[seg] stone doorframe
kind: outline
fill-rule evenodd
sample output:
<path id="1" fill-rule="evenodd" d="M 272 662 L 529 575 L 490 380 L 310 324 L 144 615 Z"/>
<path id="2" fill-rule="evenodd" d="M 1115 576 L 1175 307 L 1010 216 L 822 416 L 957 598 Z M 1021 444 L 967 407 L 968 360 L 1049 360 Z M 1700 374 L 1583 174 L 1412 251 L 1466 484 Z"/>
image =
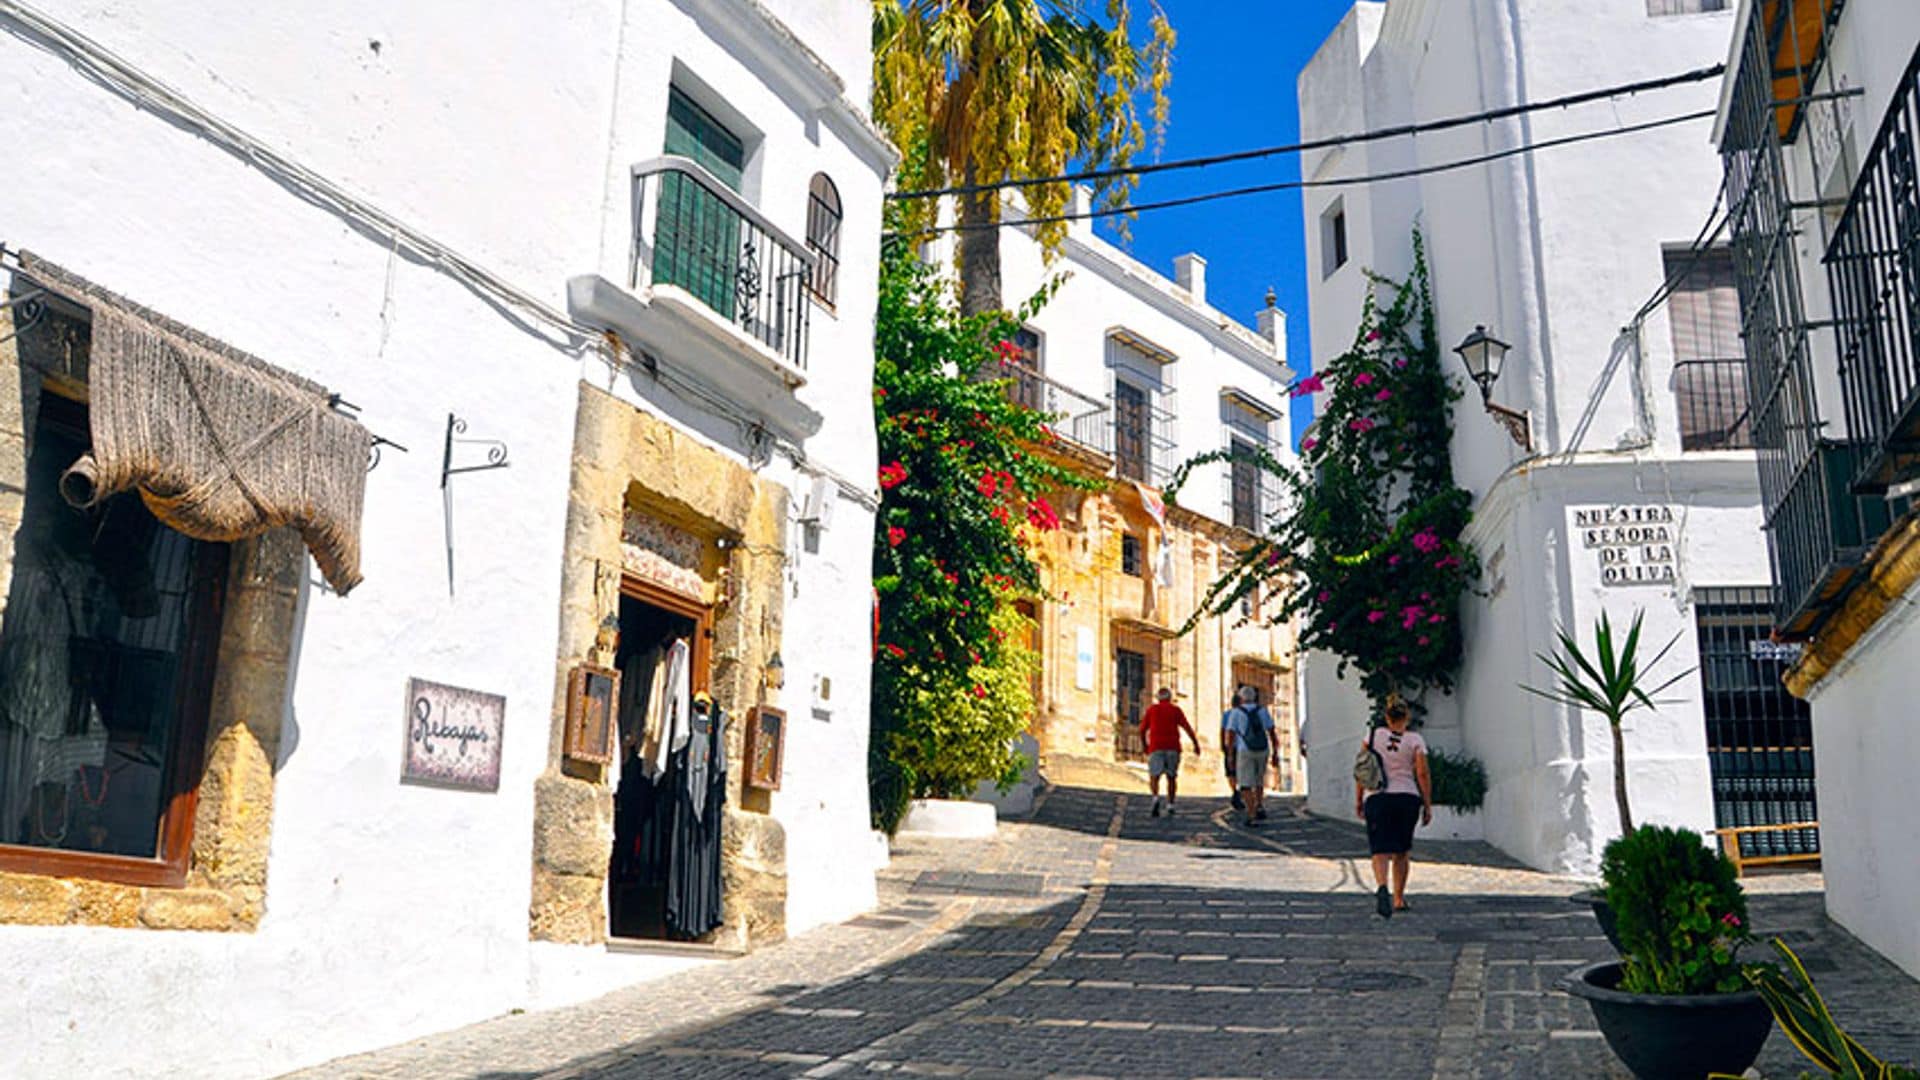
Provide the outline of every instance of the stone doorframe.
<path id="1" fill-rule="evenodd" d="M 744 466 L 649 413 L 583 383 L 579 389 L 563 558 L 560 621 L 547 766 L 535 783 L 530 938 L 564 943 L 593 944 L 607 940 L 606 882 L 613 835 L 613 794 L 608 769 L 563 758 L 568 675 L 579 662 L 610 659 L 611 640 L 603 631 L 618 615 L 623 558 L 622 527 L 630 509 L 702 539 L 701 572 L 713 613 L 710 692 L 729 717 L 725 735 L 729 768 L 723 830 L 723 924 L 711 939 L 718 946 L 743 950 L 782 939 L 785 931 L 786 864 L 783 828 L 767 811 L 766 794 L 742 787 L 744 716 L 762 701 L 764 668 L 779 646 L 783 610 L 787 500 L 786 488 L 760 479 Z"/>

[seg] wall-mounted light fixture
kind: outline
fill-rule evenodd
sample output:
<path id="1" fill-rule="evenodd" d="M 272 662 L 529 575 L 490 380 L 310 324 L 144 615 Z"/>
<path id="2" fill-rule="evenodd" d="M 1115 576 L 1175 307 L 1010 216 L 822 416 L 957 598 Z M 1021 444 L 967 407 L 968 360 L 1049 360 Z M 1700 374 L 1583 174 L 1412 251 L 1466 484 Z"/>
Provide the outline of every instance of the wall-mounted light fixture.
<path id="1" fill-rule="evenodd" d="M 785 674 L 784 662 L 777 650 L 768 660 L 763 672 L 765 688 L 772 690 L 778 690 L 784 688 Z"/>
<path id="2" fill-rule="evenodd" d="M 1510 346 L 1489 334 L 1485 325 L 1476 325 L 1475 329 L 1454 351 L 1460 355 L 1471 379 L 1480 389 L 1485 411 L 1503 427 L 1523 450 L 1531 452 L 1530 416 L 1527 412 L 1511 409 L 1491 401 L 1491 388 L 1501 373 Z"/>

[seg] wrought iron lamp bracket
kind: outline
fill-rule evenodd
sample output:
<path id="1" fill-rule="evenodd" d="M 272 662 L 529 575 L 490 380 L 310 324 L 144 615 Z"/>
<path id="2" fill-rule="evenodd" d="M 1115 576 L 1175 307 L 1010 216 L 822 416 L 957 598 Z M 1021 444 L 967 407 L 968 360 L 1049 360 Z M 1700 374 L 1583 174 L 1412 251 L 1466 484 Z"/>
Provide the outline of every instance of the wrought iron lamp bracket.
<path id="1" fill-rule="evenodd" d="M 1483 405 L 1486 412 L 1503 428 L 1523 451 L 1532 452 L 1530 424 L 1530 415 L 1527 411 L 1511 409 L 1491 401 L 1489 395 L 1483 392 Z"/>

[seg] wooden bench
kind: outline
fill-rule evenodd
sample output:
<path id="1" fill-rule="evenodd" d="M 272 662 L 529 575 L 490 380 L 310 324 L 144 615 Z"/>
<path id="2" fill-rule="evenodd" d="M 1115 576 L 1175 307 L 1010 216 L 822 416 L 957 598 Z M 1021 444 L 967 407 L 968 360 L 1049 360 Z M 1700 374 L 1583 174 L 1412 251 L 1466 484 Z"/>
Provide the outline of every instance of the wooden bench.
<path id="1" fill-rule="evenodd" d="M 1743 876 L 1748 867 L 1820 862 L 1820 852 L 1755 855 L 1743 854 L 1741 837 L 1758 834 L 1783 833 L 1819 829 L 1819 822 L 1812 821 L 1771 825 L 1762 825 L 1722 828 L 1712 830 L 1719 842 L 1721 850 L 1734 865 L 1738 875 Z"/>

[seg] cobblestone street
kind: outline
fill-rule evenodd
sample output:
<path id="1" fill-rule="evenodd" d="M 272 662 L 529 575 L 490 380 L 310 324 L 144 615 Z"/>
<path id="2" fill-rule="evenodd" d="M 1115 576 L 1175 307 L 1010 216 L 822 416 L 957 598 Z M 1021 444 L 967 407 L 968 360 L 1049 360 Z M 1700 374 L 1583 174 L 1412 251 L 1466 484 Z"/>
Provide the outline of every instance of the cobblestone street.
<path id="1" fill-rule="evenodd" d="M 1145 797 L 1066 787 L 1049 792 L 1028 822 L 1004 823 L 995 841 L 904 844 L 884 880 L 881 911 L 746 958 L 618 992 L 580 1007 L 502 1019 L 299 1073 L 305 1078 L 563 1077 L 598 1078 L 853 1076 L 876 1074 L 988 1077 L 1621 1077 L 1584 1006 L 1554 988 L 1562 974 L 1609 951 L 1588 911 L 1566 900 L 1579 884 L 1522 870 L 1484 845 L 1428 843 L 1417 847 L 1409 913 L 1384 924 L 1373 916 L 1359 828 L 1310 818 L 1284 803 L 1257 834 L 1227 823 L 1221 801 L 1182 805 L 1180 817 L 1152 818 Z M 1817 875 L 1754 879 L 1753 915 L 1761 936 L 1782 935 L 1801 952 L 1839 1018 L 1869 1047 L 1900 1060 L 1920 1057 L 1920 987 L 1822 918 Z M 1759 1065 L 1766 1077 L 1796 1077 L 1803 1061 L 1776 1032 Z"/>

